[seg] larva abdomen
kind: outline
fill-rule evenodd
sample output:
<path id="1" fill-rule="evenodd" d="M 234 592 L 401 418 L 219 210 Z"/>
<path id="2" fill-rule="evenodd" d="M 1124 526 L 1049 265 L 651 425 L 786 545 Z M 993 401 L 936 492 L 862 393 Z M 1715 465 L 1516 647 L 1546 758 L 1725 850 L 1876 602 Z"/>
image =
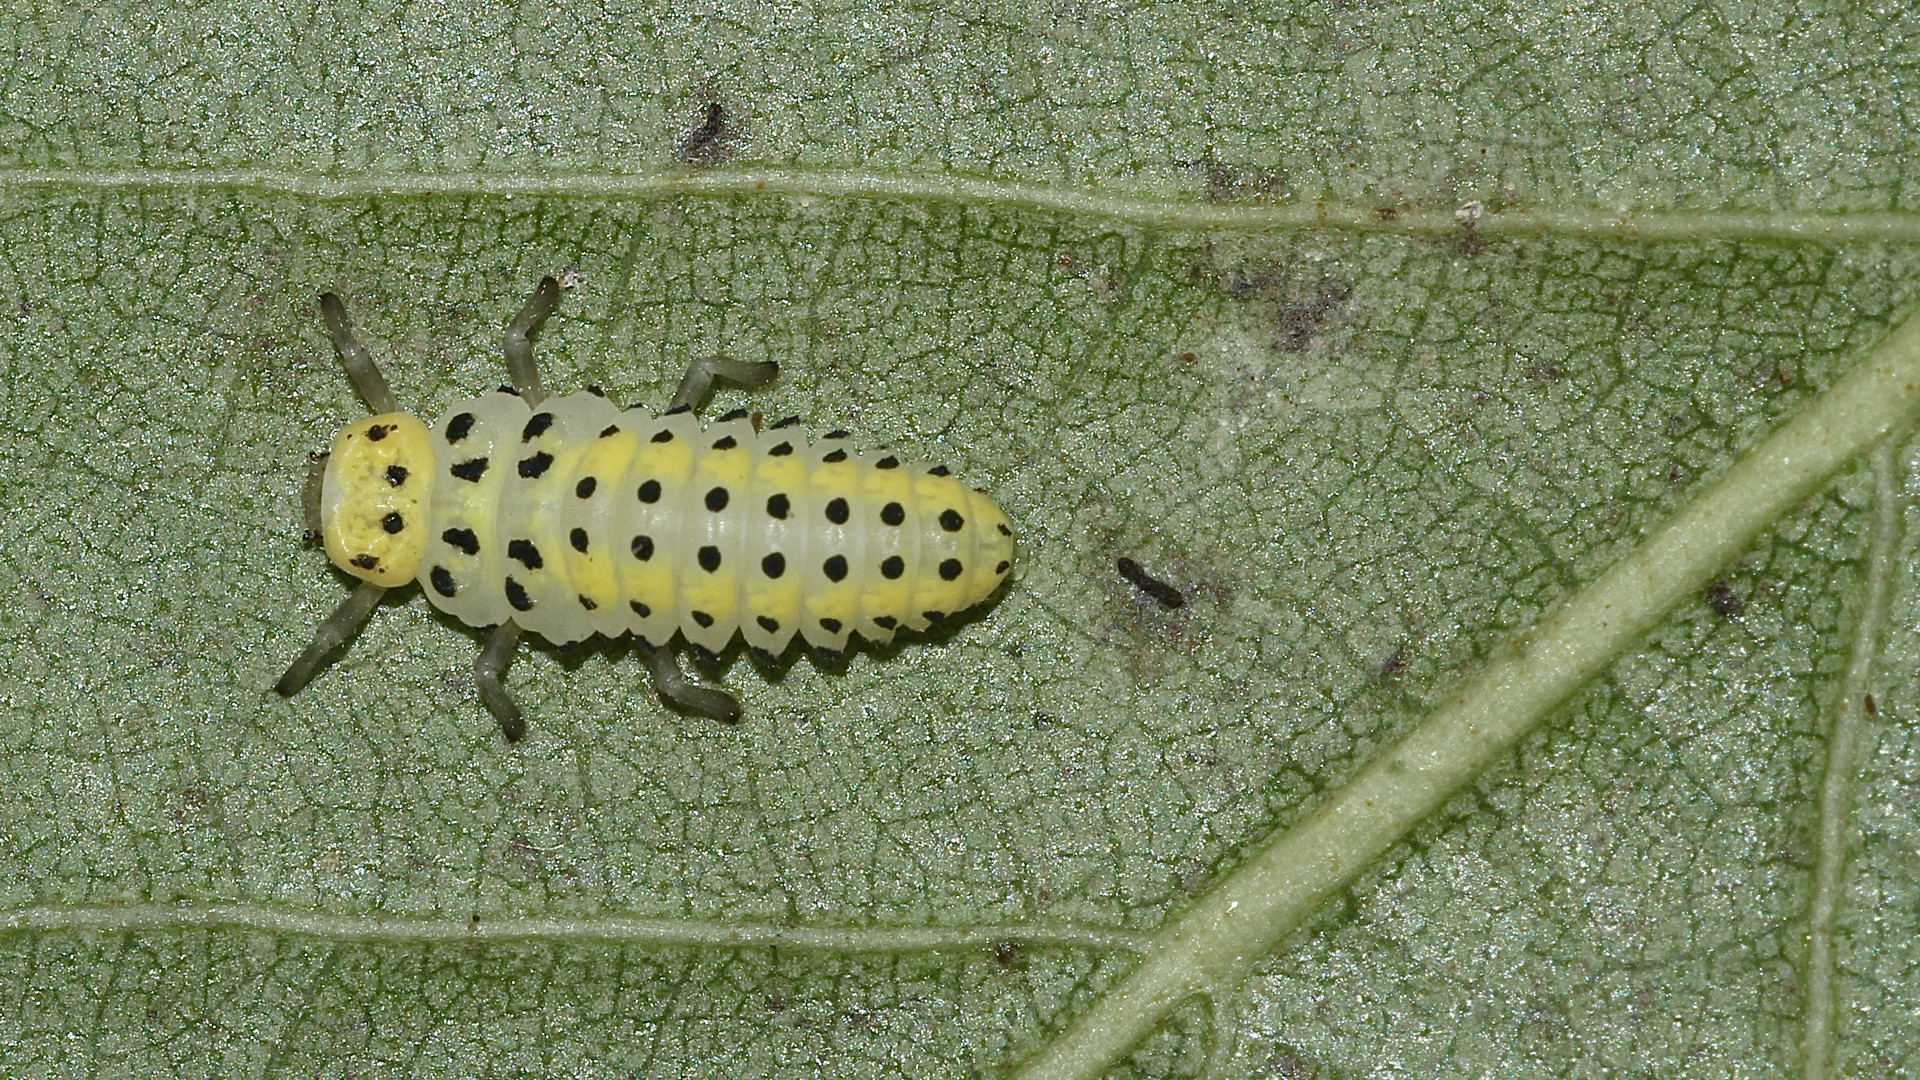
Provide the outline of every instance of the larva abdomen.
<path id="1" fill-rule="evenodd" d="M 903 462 L 887 451 L 855 451 L 842 435 L 811 443 L 789 424 L 758 431 L 739 415 L 704 428 L 687 412 L 656 417 L 639 408 L 619 410 L 593 393 L 551 398 L 532 409 L 511 393 L 494 393 L 459 403 L 432 426 L 437 465 L 428 542 L 418 577 L 431 601 L 472 626 L 492 625 L 508 619 L 557 643 L 628 632 L 662 645 L 677 631 L 693 643 L 718 652 L 738 633 L 752 646 L 778 654 L 797 634 L 814 647 L 842 650 L 855 630 L 870 641 L 888 642 L 899 628 L 921 630 L 991 594 L 1009 570 L 1012 531 L 994 503 L 932 467 Z"/>

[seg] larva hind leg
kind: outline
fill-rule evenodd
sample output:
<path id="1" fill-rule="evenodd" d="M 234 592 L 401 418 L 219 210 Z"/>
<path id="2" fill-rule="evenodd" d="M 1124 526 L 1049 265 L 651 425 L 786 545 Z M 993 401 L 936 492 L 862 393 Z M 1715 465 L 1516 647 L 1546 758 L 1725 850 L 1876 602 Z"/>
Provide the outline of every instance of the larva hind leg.
<path id="1" fill-rule="evenodd" d="M 311 643 L 274 685 L 274 691 L 283 697 L 290 697 L 297 693 L 321 670 L 329 654 L 355 637 L 377 607 L 386 589 L 369 582 L 361 582 L 343 603 L 319 625 Z"/>
<path id="2" fill-rule="evenodd" d="M 512 383 L 523 399 L 530 405 L 538 405 L 547 396 L 539 377 L 538 366 L 533 354 L 531 337 L 557 307 L 562 292 L 557 279 L 550 275 L 543 278 L 524 305 L 507 326 L 503 341 L 503 352 Z"/>
<path id="3" fill-rule="evenodd" d="M 500 724 L 503 736 L 510 742 L 516 742 L 525 735 L 526 726 L 522 712 L 504 688 L 502 678 L 517 649 L 521 630 L 511 619 L 495 627 L 475 662 L 476 685 L 483 703 Z"/>
<path id="4" fill-rule="evenodd" d="M 367 351 L 356 339 L 352 325 L 338 296 L 328 291 L 319 297 L 323 321 L 335 346 L 346 374 L 376 415 L 398 411 L 397 401 L 383 376 Z"/>
<path id="5" fill-rule="evenodd" d="M 656 647 L 644 641 L 636 641 L 637 648 L 650 669 L 656 692 L 670 703 L 686 711 L 706 716 L 729 724 L 738 722 L 743 714 L 737 699 L 725 692 L 696 685 L 686 678 L 672 654 L 664 648 Z"/>
<path id="6" fill-rule="evenodd" d="M 669 411 L 695 408 L 709 394 L 714 378 L 724 378 L 749 389 L 761 387 L 772 381 L 778 375 L 778 364 L 772 361 L 756 362 L 737 361 L 723 356 L 711 356 L 695 359 L 690 365 L 669 405 Z"/>

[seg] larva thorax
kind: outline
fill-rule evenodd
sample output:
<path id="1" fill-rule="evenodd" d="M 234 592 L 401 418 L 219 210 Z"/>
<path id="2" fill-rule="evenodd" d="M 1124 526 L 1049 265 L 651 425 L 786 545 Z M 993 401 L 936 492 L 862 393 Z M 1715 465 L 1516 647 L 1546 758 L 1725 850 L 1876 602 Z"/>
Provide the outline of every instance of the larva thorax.
<path id="1" fill-rule="evenodd" d="M 1003 582 L 1012 560 L 1012 529 L 994 502 L 933 466 L 909 463 L 886 451 L 856 451 L 842 432 L 812 443 L 788 420 L 759 431 L 739 412 L 704 427 L 688 410 L 657 416 L 640 407 L 621 409 L 594 393 L 548 398 L 535 407 L 508 391 L 458 402 L 428 428 L 404 414 L 384 414 L 341 431 L 323 485 L 323 530 L 333 562 L 351 574 L 382 585 L 418 579 L 431 602 L 472 626 L 514 622 L 557 643 L 628 632 L 662 645 L 677 631 L 694 644 L 719 652 L 738 631 L 750 647 L 779 654 L 797 634 L 814 647 L 844 650 L 852 633 L 883 643 L 901 629 L 922 630 L 985 599 Z"/>

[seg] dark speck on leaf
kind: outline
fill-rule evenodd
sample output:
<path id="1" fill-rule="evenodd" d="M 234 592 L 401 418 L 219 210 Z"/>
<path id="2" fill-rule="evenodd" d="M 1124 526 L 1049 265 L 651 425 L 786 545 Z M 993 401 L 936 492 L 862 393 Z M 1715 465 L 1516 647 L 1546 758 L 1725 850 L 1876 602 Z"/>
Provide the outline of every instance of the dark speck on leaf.
<path id="1" fill-rule="evenodd" d="M 1164 606 L 1170 608 L 1179 608 L 1187 602 L 1185 596 L 1172 586 L 1151 576 L 1136 562 L 1130 558 L 1122 557 L 1117 560 L 1116 568 L 1120 575 Z"/>
<path id="2" fill-rule="evenodd" d="M 676 151 L 677 158 L 685 164 L 706 167 L 722 164 L 731 156 L 730 143 L 734 134 L 728 127 L 725 106 L 720 101 L 709 101 L 704 120 L 683 138 Z"/>
<path id="3" fill-rule="evenodd" d="M 1744 611 L 1744 600 L 1726 580 L 1718 580 L 1709 586 L 1707 592 L 1708 603 L 1717 613 L 1726 618 L 1739 617 Z"/>

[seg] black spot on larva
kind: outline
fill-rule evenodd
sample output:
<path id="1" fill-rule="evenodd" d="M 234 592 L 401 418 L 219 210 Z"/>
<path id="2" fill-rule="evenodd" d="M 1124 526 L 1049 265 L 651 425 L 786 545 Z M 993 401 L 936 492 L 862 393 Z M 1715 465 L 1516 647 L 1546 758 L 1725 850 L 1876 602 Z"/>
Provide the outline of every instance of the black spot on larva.
<path id="1" fill-rule="evenodd" d="M 900 526 L 904 521 L 904 508 L 899 502 L 889 502 L 883 507 L 880 516 L 883 523 L 890 526 Z"/>
<path id="2" fill-rule="evenodd" d="M 661 496 L 661 485 L 657 480 L 649 479 L 641 484 L 637 490 L 637 497 L 640 502 L 651 504 L 657 502 Z"/>
<path id="3" fill-rule="evenodd" d="M 488 467 L 488 458 L 480 457 L 461 462 L 451 466 L 450 473 L 455 478 L 471 482 L 477 482 L 482 478 Z"/>
<path id="4" fill-rule="evenodd" d="M 691 405 L 681 405 L 668 409 L 664 415 L 671 416 L 689 412 L 693 410 Z"/>
<path id="5" fill-rule="evenodd" d="M 694 621 L 702 628 L 711 628 L 714 624 L 715 620 L 713 616 L 703 611 L 694 610 L 689 612 Z"/>
<path id="6" fill-rule="evenodd" d="M 389 534 L 397 534 L 405 529 L 405 520 L 399 512 L 390 512 L 383 517 L 381 522 L 383 530 Z"/>
<path id="7" fill-rule="evenodd" d="M 476 419 L 471 412 L 462 412 L 451 418 L 446 429 L 445 438 L 449 444 L 454 444 L 464 440 L 470 434 Z"/>
<path id="8" fill-rule="evenodd" d="M 509 603 L 515 610 L 523 612 L 530 610 L 534 604 L 524 587 L 509 576 L 504 583 L 504 592 Z"/>
<path id="9" fill-rule="evenodd" d="M 650 617 L 651 613 L 649 606 L 639 601 L 630 601 L 630 609 L 638 616 L 642 618 L 646 618 Z"/>
<path id="10" fill-rule="evenodd" d="M 445 567 L 436 565 L 431 569 L 429 577 L 433 588 L 442 596 L 451 598 L 456 594 L 457 586 L 451 574 Z"/>
<path id="11" fill-rule="evenodd" d="M 637 535 L 632 538 L 630 548 L 634 558 L 641 561 L 650 560 L 654 550 L 654 544 L 651 538 L 645 535 Z"/>
<path id="12" fill-rule="evenodd" d="M 618 425 L 610 425 L 599 432 L 599 438 L 606 438 L 616 434 L 621 430 Z"/>
<path id="13" fill-rule="evenodd" d="M 371 554 L 364 553 L 355 556 L 351 561 L 354 566 L 367 570 L 375 570 L 379 564 L 378 559 Z"/>
<path id="14" fill-rule="evenodd" d="M 890 455 L 879 459 L 875 463 L 875 468 L 884 470 L 897 468 L 901 462 L 895 457 Z"/>
<path id="15" fill-rule="evenodd" d="M 576 485 L 575 492 L 577 498 L 586 499 L 592 496 L 597 488 L 597 479 L 591 476 L 582 478 Z"/>
<path id="16" fill-rule="evenodd" d="M 893 616 L 875 616 L 872 620 L 877 626 L 890 631 L 895 629 L 897 625 L 897 621 Z"/>
<path id="17" fill-rule="evenodd" d="M 995 574 L 1005 574 L 1010 568 L 1010 562 L 1006 560 L 1002 560 L 995 566 Z"/>
<path id="18" fill-rule="evenodd" d="M 496 392 L 518 398 L 520 394 L 518 389 L 510 385 L 502 385 L 498 387 Z"/>
<path id="19" fill-rule="evenodd" d="M 784 575 L 785 565 L 784 554 L 775 552 L 764 557 L 761 563 L 764 575 L 771 579 L 776 579 Z"/>
<path id="20" fill-rule="evenodd" d="M 836 497 L 829 502 L 825 509 L 825 514 L 828 520 L 835 524 L 844 524 L 849 520 L 850 510 L 847 499 Z"/>
<path id="21" fill-rule="evenodd" d="M 553 413 L 543 411 L 532 416 L 525 425 L 522 432 L 522 442 L 529 441 L 545 433 L 553 425 L 555 418 Z"/>
<path id="22" fill-rule="evenodd" d="M 543 558 L 536 546 L 530 540 L 522 538 L 511 541 L 507 549 L 508 556 L 520 562 L 529 570 L 537 570 L 543 568 Z"/>
<path id="23" fill-rule="evenodd" d="M 479 544 L 477 536 L 471 529 L 457 528 L 449 528 L 442 533 L 442 540 L 449 545 L 459 550 L 467 556 L 476 556 L 479 551 Z"/>
<path id="24" fill-rule="evenodd" d="M 837 463 L 845 461 L 848 456 L 847 451 L 843 449 L 836 449 L 822 456 L 822 463 Z"/>
<path id="25" fill-rule="evenodd" d="M 581 593 L 577 598 L 583 609 L 589 611 L 597 610 L 597 603 L 591 598 Z"/>
<path id="26" fill-rule="evenodd" d="M 771 425 L 771 429 L 778 430 L 794 426 L 800 423 L 800 418 L 797 416 L 789 416 L 777 421 Z"/>
<path id="27" fill-rule="evenodd" d="M 812 650 L 813 654 L 818 662 L 829 667 L 836 667 L 843 663 L 846 655 L 845 650 L 837 650 L 815 645 Z"/>
<path id="28" fill-rule="evenodd" d="M 945 531 L 956 532 L 963 528 L 965 520 L 955 509 L 949 508 L 942 512 L 938 520 Z"/>
<path id="29" fill-rule="evenodd" d="M 721 564 L 721 554 L 716 545 L 704 545 L 698 550 L 697 561 L 702 568 L 709 573 L 717 572 Z"/>
<path id="30" fill-rule="evenodd" d="M 835 430 L 827 433 L 823 438 L 828 440 L 839 439 L 845 439 L 850 437 L 850 433 L 845 430 Z"/>
<path id="31" fill-rule="evenodd" d="M 890 580 L 897 580 L 903 575 L 905 567 L 904 561 L 900 555 L 892 555 L 883 560 L 880 565 L 881 575 Z"/>
<path id="32" fill-rule="evenodd" d="M 717 419 L 716 423 L 724 423 L 743 419 L 748 416 L 748 410 L 744 408 L 737 408 L 726 413 Z"/>
<path id="33" fill-rule="evenodd" d="M 584 388 L 588 393 L 594 396 L 602 398 L 606 396 L 604 390 L 599 386 L 591 384 Z"/>
<path id="34" fill-rule="evenodd" d="M 1116 562 L 1117 573 L 1167 608 L 1178 608 L 1185 604 L 1186 598 L 1180 591 L 1167 583 L 1153 577 L 1131 558 L 1121 557 Z"/>
<path id="35" fill-rule="evenodd" d="M 941 562 L 938 569 L 941 578 L 946 581 L 953 581 L 963 573 L 963 565 L 959 559 L 949 558 Z"/>
<path id="36" fill-rule="evenodd" d="M 375 424 L 368 427 L 366 434 L 370 441 L 382 441 L 392 429 L 392 425 L 383 425 Z"/>
<path id="37" fill-rule="evenodd" d="M 1013 536 L 1011 528 L 1005 523 L 1001 523 L 997 525 L 998 532 L 1004 536 Z"/>
<path id="38" fill-rule="evenodd" d="M 823 572 L 829 580 L 836 583 L 841 581 L 847 576 L 848 566 L 845 556 L 835 555 L 825 560 L 822 566 Z"/>
<path id="39" fill-rule="evenodd" d="M 409 469 L 397 464 L 387 466 L 384 475 L 389 485 L 396 488 L 402 486 L 409 477 Z"/>
<path id="40" fill-rule="evenodd" d="M 553 461 L 553 455 L 544 451 L 518 462 L 518 473 L 522 478 L 533 479 L 540 477 L 551 465 Z"/>
<path id="41" fill-rule="evenodd" d="M 730 501 L 729 491 L 724 486 L 716 486 L 708 491 L 705 497 L 705 506 L 710 512 L 718 513 L 724 510 Z"/>
<path id="42" fill-rule="evenodd" d="M 768 633 L 778 633 L 780 626 L 777 620 L 763 615 L 755 617 L 757 624 Z"/>
<path id="43" fill-rule="evenodd" d="M 783 441 L 767 451 L 769 456 L 786 456 L 791 454 L 794 448 L 790 442 Z"/>
<path id="44" fill-rule="evenodd" d="M 935 610 L 927 610 L 922 613 L 923 618 L 931 625 L 938 625 L 945 621 L 946 617 L 946 613 Z"/>
<path id="45" fill-rule="evenodd" d="M 779 658 L 773 653 L 767 650 L 755 647 L 749 647 L 749 654 L 754 662 L 764 668 L 779 668 Z"/>
<path id="46" fill-rule="evenodd" d="M 787 518 L 790 512 L 790 501 L 786 493 L 777 493 L 769 498 L 767 505 L 767 512 L 773 518 L 783 520 Z"/>
<path id="47" fill-rule="evenodd" d="M 671 442 L 674 436 L 672 431 L 664 429 L 655 433 L 650 440 L 653 443 L 661 444 Z"/>
<path id="48" fill-rule="evenodd" d="M 736 439 L 732 436 L 725 436 L 712 443 L 712 450 L 729 450 L 734 448 L 738 445 Z"/>
<path id="49" fill-rule="evenodd" d="M 836 634 L 840 632 L 843 624 L 839 620 L 831 618 L 820 618 L 819 625 L 829 633 Z"/>
<path id="50" fill-rule="evenodd" d="M 569 540 L 572 547 L 579 553 L 587 554 L 589 546 L 589 538 L 585 528 L 575 527 L 570 531 Z"/>
<path id="51" fill-rule="evenodd" d="M 950 475 L 950 469 L 946 466 L 942 464 L 933 466 L 926 471 L 931 475 L 944 477 Z"/>

